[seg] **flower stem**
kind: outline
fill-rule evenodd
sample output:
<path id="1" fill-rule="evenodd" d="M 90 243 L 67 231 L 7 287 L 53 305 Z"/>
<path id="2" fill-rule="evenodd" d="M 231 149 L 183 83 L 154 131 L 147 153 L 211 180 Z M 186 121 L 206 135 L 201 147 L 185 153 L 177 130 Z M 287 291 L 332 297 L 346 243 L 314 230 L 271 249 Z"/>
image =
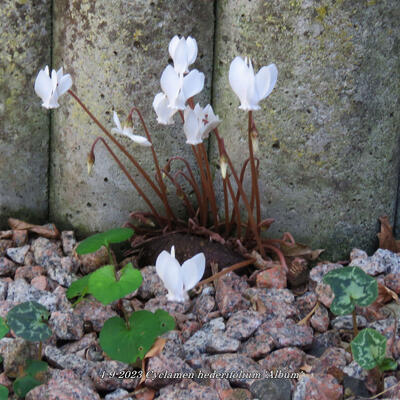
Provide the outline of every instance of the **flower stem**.
<path id="1" fill-rule="evenodd" d="M 258 180 L 258 175 L 256 170 L 254 156 L 252 140 L 252 135 L 251 133 L 253 129 L 254 123 L 252 113 L 250 109 L 248 116 L 248 141 L 250 160 L 252 180 L 252 197 L 255 196 L 256 204 L 256 212 L 257 230 L 259 234 L 259 228 L 258 226 L 261 220 L 260 199 L 259 195 Z M 253 209 L 252 204 L 250 209 Z"/>
<path id="2" fill-rule="evenodd" d="M 165 207 L 168 217 L 168 224 L 170 225 L 171 221 L 170 218 L 175 219 L 175 215 L 169 205 L 166 192 L 166 188 L 164 183 L 162 177 L 156 152 L 155 152 L 150 133 L 149 132 L 140 110 L 136 107 L 133 107 L 130 112 L 130 116 L 134 110 L 138 115 L 148 140 L 152 144 L 151 149 L 154 162 L 156 168 L 156 172 L 158 176 L 158 180 L 161 187 L 162 194 L 163 198 L 163 203 Z"/>
<path id="3" fill-rule="evenodd" d="M 197 145 L 191 145 L 192 149 L 196 159 L 199 169 L 202 187 L 202 200 L 203 206 L 201 209 L 201 224 L 204 226 L 208 225 L 207 224 L 207 220 L 208 206 L 207 202 L 208 194 L 208 189 L 206 177 L 205 177 L 203 168 L 202 167 L 201 155 L 198 153 L 197 149 Z"/>
<path id="4" fill-rule="evenodd" d="M 160 225 L 162 225 L 162 219 L 148 198 L 127 170 L 107 143 L 104 138 L 98 137 L 95 141 L 92 146 L 91 152 L 94 152 L 94 148 L 97 142 L 100 141 L 102 142 L 115 161 L 126 176 L 149 207 Z"/>
<path id="5" fill-rule="evenodd" d="M 121 151 L 134 165 L 142 175 L 160 199 L 164 202 L 164 199 L 162 194 L 149 176 L 143 169 L 140 165 L 134 158 L 126 149 L 126 148 L 117 141 L 114 137 L 97 119 L 84 104 L 76 94 L 72 90 L 68 90 L 68 92 L 78 103 L 89 116 L 95 123 L 106 135 Z M 118 166 L 119 165 L 121 167 L 119 162 Z"/>
<path id="6" fill-rule="evenodd" d="M 225 149 L 224 140 L 220 136 L 218 132 L 218 127 L 214 131 L 214 132 L 218 141 L 218 145 L 220 154 L 220 156 L 224 155 L 225 156 L 230 169 L 233 175 L 241 195 L 245 206 L 247 210 L 248 216 L 249 225 L 250 225 L 260 253 L 262 257 L 265 257 L 265 252 L 263 247 L 261 241 L 258 231 L 257 226 L 254 220 L 248 199 L 235 170 L 231 160 Z"/>
<path id="7" fill-rule="evenodd" d="M 219 223 L 218 218 L 218 211 L 216 203 L 215 193 L 209 164 L 207 155 L 204 144 L 202 142 L 199 146 L 201 153 L 203 157 L 207 176 L 208 186 L 209 199 L 214 221 L 214 227 L 217 228 Z"/>

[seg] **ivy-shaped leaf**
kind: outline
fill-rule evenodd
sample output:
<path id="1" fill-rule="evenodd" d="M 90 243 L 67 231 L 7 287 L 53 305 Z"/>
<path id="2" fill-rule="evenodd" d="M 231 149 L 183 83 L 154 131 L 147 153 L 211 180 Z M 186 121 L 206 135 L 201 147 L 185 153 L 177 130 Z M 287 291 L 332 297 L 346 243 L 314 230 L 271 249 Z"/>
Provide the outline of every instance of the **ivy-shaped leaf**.
<path id="1" fill-rule="evenodd" d="M 0 339 L 4 337 L 9 331 L 9 328 L 5 322 L 3 318 L 0 317 Z"/>
<path id="2" fill-rule="evenodd" d="M 329 309 L 336 315 L 343 315 L 352 313 L 355 305 L 363 306 L 367 306 L 373 303 L 376 299 L 378 295 L 378 288 L 377 281 L 372 277 L 368 275 L 359 267 L 346 267 L 333 270 L 327 273 L 323 278 L 323 282 L 330 285 L 335 295 L 335 297 Z"/>
<path id="3" fill-rule="evenodd" d="M 134 268 L 131 263 L 126 264 L 120 272 L 120 276 L 117 281 L 115 277 L 115 268 L 111 265 L 107 265 L 91 273 L 89 281 L 89 292 L 98 300 L 103 304 L 106 305 L 114 301 L 122 298 L 136 290 L 142 284 L 142 276 L 139 270 Z"/>
<path id="4" fill-rule="evenodd" d="M 29 360 L 26 362 L 25 373 L 30 375 L 36 378 L 38 378 L 40 373 L 47 371 L 49 365 L 45 362 L 40 360 Z"/>
<path id="5" fill-rule="evenodd" d="M 168 327 L 172 326 L 171 322 L 161 310 L 157 310 L 156 314 L 146 310 L 142 310 L 132 313 L 129 319 L 129 327 L 124 320 L 118 317 L 111 318 L 105 322 L 99 336 L 101 346 L 107 355 L 113 359 L 127 363 L 134 363 L 138 357 L 142 359 L 150 349 L 159 335 L 168 330 Z"/>
<path id="6" fill-rule="evenodd" d="M 6 387 L 2 385 L 0 385 L 0 400 L 8 400 L 9 391 L 8 391 L 7 387 Z"/>
<path id="7" fill-rule="evenodd" d="M 50 314 L 46 308 L 37 302 L 31 301 L 19 304 L 10 310 L 7 315 L 7 321 L 9 326 L 14 332 L 18 336 L 30 341 L 45 341 L 51 336 L 52 332 L 47 325 L 47 322 Z"/>
<path id="8" fill-rule="evenodd" d="M 98 250 L 103 246 L 108 247 L 109 244 L 122 242 L 131 238 L 134 233 L 133 229 L 127 228 L 115 228 L 117 229 L 112 229 L 105 232 L 96 234 L 89 237 L 81 242 L 78 246 L 76 250 L 77 254 L 81 255 L 86 254 L 92 253 Z"/>
<path id="9" fill-rule="evenodd" d="M 394 360 L 390 358 L 384 358 L 378 366 L 378 369 L 379 367 L 380 371 L 395 370 L 397 369 L 397 362 Z"/>
<path id="10" fill-rule="evenodd" d="M 351 348 L 354 359 L 362 368 L 369 370 L 375 367 L 385 360 L 387 338 L 375 330 L 370 328 L 365 328 L 355 337 L 351 343 Z"/>

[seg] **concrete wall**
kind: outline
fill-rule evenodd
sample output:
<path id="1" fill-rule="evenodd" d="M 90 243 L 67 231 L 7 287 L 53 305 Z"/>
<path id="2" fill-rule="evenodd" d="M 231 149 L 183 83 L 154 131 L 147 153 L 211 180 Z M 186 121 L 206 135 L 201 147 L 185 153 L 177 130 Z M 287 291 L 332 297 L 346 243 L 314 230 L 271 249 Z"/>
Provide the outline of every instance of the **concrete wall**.
<path id="1" fill-rule="evenodd" d="M 33 222 L 45 221 L 48 213 L 48 180 L 49 112 L 41 108 L 41 104 L 33 90 L 34 83 L 38 70 L 50 62 L 51 20 L 51 0 L 2 0 L 0 8 L 0 227 L 6 227 L 7 216 L 18 215 Z"/>
<path id="2" fill-rule="evenodd" d="M 329 248 L 325 256 L 346 257 L 348 251 L 355 245 L 370 250 L 376 244 L 377 218 L 387 213 L 393 222 L 399 165 L 399 130 L 400 124 L 399 103 L 400 90 L 399 69 L 400 12 L 397 1 L 303 0 L 286 1 L 278 0 L 222 0 L 218 2 L 213 101 L 224 122 L 220 129 L 229 149 L 238 165 L 247 155 L 247 114 L 237 108 L 239 102 L 229 87 L 228 76 L 229 64 L 235 55 L 250 56 L 257 69 L 274 61 L 279 71 L 278 82 L 272 94 L 261 103 L 262 109 L 254 112 L 254 118 L 260 133 L 260 181 L 263 217 L 274 217 L 276 221 L 270 231 L 272 235 L 278 236 L 285 231 L 290 231 L 296 239 L 316 247 Z"/>
<path id="3" fill-rule="evenodd" d="M 168 61 L 167 49 L 170 38 L 176 34 L 191 35 L 198 40 L 199 54 L 195 67 L 206 73 L 206 89 L 198 99 L 204 105 L 209 101 L 212 87 L 214 108 L 223 120 L 220 130 L 233 159 L 239 165 L 247 153 L 246 135 L 247 115 L 237 108 L 239 101 L 230 89 L 227 79 L 230 61 L 237 55 L 251 56 L 256 69 L 274 62 L 279 70 L 278 82 L 270 97 L 262 102 L 262 109 L 253 114 L 260 133 L 261 193 L 263 216 L 277 219 L 269 234 L 275 237 L 288 230 L 299 240 L 317 247 L 328 247 L 327 256 L 342 257 L 355 245 L 370 250 L 376 242 L 377 218 L 384 213 L 394 218 L 399 162 L 399 24 L 400 13 L 396 0 L 378 1 L 354 0 L 217 0 L 201 0 L 153 1 L 145 0 L 91 1 L 56 0 L 53 7 L 53 67 L 63 66 L 74 78 L 73 89 L 108 129 L 113 127 L 112 114 L 116 109 L 122 122 L 133 104 L 140 107 L 149 125 L 162 165 L 171 154 L 184 154 L 193 162 L 189 147 L 185 144 L 180 122 L 170 128 L 158 125 L 151 105 L 154 95 L 160 90 L 159 79 Z M 86 173 L 86 156 L 94 139 L 102 133 L 67 94 L 60 99 L 61 107 L 52 112 L 50 182 L 46 181 L 49 143 L 48 111 L 40 108 L 40 101 L 33 92 L 33 81 L 38 70 L 49 62 L 50 18 L 50 1 L 6 1 L 0 15 L 2 27 L 0 69 L 0 138 L 1 154 L 0 163 L 1 225 L 9 215 L 41 220 L 49 218 L 61 227 L 73 226 L 82 233 L 115 227 L 125 221 L 130 211 L 147 208 L 101 144 L 96 147 L 96 162 L 91 178 Z M 148 149 L 134 147 L 127 138 L 120 138 L 147 171 L 151 171 L 151 155 Z M 161 203 L 146 189 L 157 208 L 161 209 Z M 47 187 L 50 188 L 50 211 L 47 215 Z M 135 120 L 135 133 L 142 134 L 140 124 Z M 215 156 L 215 146 L 211 142 L 210 157 Z M 180 209 L 180 203 L 175 199 L 173 208 Z M 217 18 L 214 31 L 214 10 Z"/>

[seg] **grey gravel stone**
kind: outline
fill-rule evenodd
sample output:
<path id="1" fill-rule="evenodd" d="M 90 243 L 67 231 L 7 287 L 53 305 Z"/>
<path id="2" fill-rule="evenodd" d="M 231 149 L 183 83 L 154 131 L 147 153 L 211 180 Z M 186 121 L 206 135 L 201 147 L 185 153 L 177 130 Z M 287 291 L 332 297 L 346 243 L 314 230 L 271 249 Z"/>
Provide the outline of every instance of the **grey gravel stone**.
<path id="1" fill-rule="evenodd" d="M 14 275 L 15 272 L 18 267 L 14 262 L 5 257 L 0 257 L 0 276 L 5 276 Z"/>
<path id="2" fill-rule="evenodd" d="M 206 349 L 207 353 L 212 354 L 228 353 L 237 351 L 241 343 L 240 340 L 230 337 L 225 334 L 216 335 L 208 341 L 206 345 Z"/>
<path id="3" fill-rule="evenodd" d="M 49 324 L 57 338 L 63 340 L 78 340 L 82 338 L 83 334 L 83 321 L 82 317 L 72 312 L 62 312 L 56 311 L 52 312 Z"/>
<path id="4" fill-rule="evenodd" d="M 186 360 L 194 358 L 199 357 L 200 353 L 205 353 L 207 345 L 211 339 L 225 330 L 225 325 L 222 318 L 217 318 L 212 320 L 206 324 L 185 342 L 183 346 L 185 352 L 185 356 Z"/>
<path id="5" fill-rule="evenodd" d="M 352 315 L 346 315 L 342 316 L 339 316 L 330 321 L 333 328 L 338 329 L 349 329 L 347 330 L 353 329 Z M 359 329 L 362 328 L 366 327 L 367 323 L 367 321 L 365 317 L 358 315 L 357 316 L 357 324 Z"/>
<path id="6" fill-rule="evenodd" d="M 74 248 L 76 244 L 76 240 L 74 231 L 62 231 L 61 234 L 61 238 L 63 251 L 65 255 L 70 256 L 74 255 L 73 254 Z"/>
<path id="7" fill-rule="evenodd" d="M 6 299 L 8 288 L 8 281 L 4 279 L 0 279 L 0 301 L 4 301 Z"/>
<path id="8" fill-rule="evenodd" d="M 120 389 L 117 389 L 111 393 L 107 394 L 104 399 L 107 400 L 133 400 L 133 397 L 127 397 L 127 396 L 129 392 L 123 389 L 119 388 Z"/>
<path id="9" fill-rule="evenodd" d="M 289 379 L 278 379 L 264 379 L 255 381 L 249 388 L 252 395 L 256 398 L 260 400 L 272 400 L 270 399 L 279 400 L 291 400 L 291 385 Z"/>
<path id="10" fill-rule="evenodd" d="M 140 270 L 142 275 L 143 279 L 142 283 L 138 290 L 137 295 L 140 299 L 147 300 L 153 297 L 165 295 L 167 294 L 167 290 L 164 286 L 160 278 L 156 272 L 155 266 L 146 266 Z"/>
<path id="11" fill-rule="evenodd" d="M 13 261 L 19 264 L 23 264 L 24 262 L 25 257 L 28 252 L 30 248 L 30 245 L 26 245 L 22 247 L 10 248 L 8 248 L 6 252 L 8 257 Z"/>
<path id="12" fill-rule="evenodd" d="M 93 327 L 96 332 L 100 332 L 106 320 L 117 315 L 110 305 L 105 306 L 96 300 L 87 300 L 85 299 L 75 306 L 74 313 L 78 315 L 85 321 L 90 321 Z"/>
<path id="13" fill-rule="evenodd" d="M 65 353 L 61 350 L 55 346 L 47 345 L 44 349 L 44 354 L 48 361 L 50 365 L 59 368 L 70 369 L 79 376 L 89 376 L 92 370 L 96 365 L 94 362 L 83 359 L 74 354 Z"/>
<path id="14" fill-rule="evenodd" d="M 246 310 L 241 310 L 231 315 L 231 316 L 226 323 L 226 335 L 239 340 L 244 340 L 251 336 L 254 332 L 262 323 L 264 319 L 260 313 L 254 311 Z"/>
<path id="15" fill-rule="evenodd" d="M 361 268 L 366 273 L 370 275 L 375 276 L 381 273 L 396 273 L 400 272 L 400 256 L 388 250 L 378 249 L 371 257 L 365 258 L 356 258 L 351 261 L 350 266 L 357 266 Z"/>
<path id="16" fill-rule="evenodd" d="M 36 301 L 45 307 L 50 311 L 55 311 L 58 307 L 59 302 L 57 296 L 53 293 L 46 291 L 39 290 L 30 285 L 23 279 L 18 279 L 9 283 L 8 288 L 7 300 L 20 303 L 28 301 Z"/>
<path id="17" fill-rule="evenodd" d="M 356 361 L 352 361 L 347 365 L 343 368 L 343 372 L 349 376 L 353 378 L 361 380 L 365 380 L 366 379 L 368 375 L 368 371 L 364 370 L 361 366 L 358 365 Z"/>
<path id="18" fill-rule="evenodd" d="M 344 267 L 340 264 L 330 263 L 321 263 L 323 264 L 319 264 L 311 269 L 309 277 L 310 281 L 310 288 L 314 290 L 318 283 L 321 283 L 325 274 L 335 269 L 342 268 Z"/>

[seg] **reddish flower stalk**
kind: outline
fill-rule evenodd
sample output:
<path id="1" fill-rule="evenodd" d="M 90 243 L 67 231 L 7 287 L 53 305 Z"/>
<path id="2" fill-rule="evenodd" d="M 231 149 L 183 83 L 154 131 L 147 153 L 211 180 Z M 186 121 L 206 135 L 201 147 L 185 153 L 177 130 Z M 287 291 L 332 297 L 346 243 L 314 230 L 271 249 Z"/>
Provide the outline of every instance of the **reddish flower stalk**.
<path id="1" fill-rule="evenodd" d="M 252 186 L 251 197 L 255 196 L 256 204 L 256 213 L 257 229 L 259 233 L 259 229 L 258 226 L 261 220 L 260 199 L 259 195 L 258 182 L 258 175 L 256 170 L 254 157 L 253 146 L 252 130 L 253 130 L 254 123 L 252 115 L 252 111 L 250 109 L 248 116 L 248 141 L 250 160 L 251 170 L 252 182 Z M 253 204 L 251 204 L 251 210 L 253 210 Z"/>
<path id="2" fill-rule="evenodd" d="M 170 218 L 175 220 L 175 216 L 169 205 L 167 197 L 165 184 L 164 184 L 161 173 L 157 156 L 152 144 L 151 149 L 153 158 L 156 169 L 156 172 L 158 176 L 158 180 L 161 188 L 163 199 L 163 203 L 170 221 L 168 223 L 170 227 L 171 222 Z M 133 107 L 129 114 L 130 118 L 134 110 L 137 113 L 141 122 L 147 138 L 150 143 L 153 144 L 151 137 L 145 122 L 140 111 L 137 107 Z"/>
<path id="3" fill-rule="evenodd" d="M 190 165 L 187 160 L 186 161 L 183 157 L 177 156 L 175 156 L 170 158 L 165 166 L 164 166 L 163 170 L 165 171 L 169 171 L 171 162 L 175 160 L 178 160 L 183 161 L 189 173 L 190 177 L 190 179 L 181 171 L 182 174 L 185 178 L 191 185 L 193 189 L 195 192 L 199 207 L 200 207 L 202 202 L 201 197 L 200 190 L 199 186 L 198 186 L 191 168 Z"/>
<path id="4" fill-rule="evenodd" d="M 224 206 L 225 226 L 225 236 L 228 237 L 230 233 L 231 227 L 231 223 L 229 219 L 229 207 L 228 196 L 226 179 L 223 179 L 223 183 L 224 201 Z"/>
<path id="5" fill-rule="evenodd" d="M 116 155 L 112 150 L 107 143 L 104 138 L 98 136 L 92 145 L 90 154 L 91 153 L 94 159 L 94 149 L 98 141 L 102 142 L 115 161 L 138 192 L 139 194 L 144 200 L 151 210 L 157 220 L 159 224 L 162 224 L 162 219 L 155 209 L 153 205 L 137 183 L 135 181 L 131 175 L 124 166 Z"/>
<path id="6" fill-rule="evenodd" d="M 149 176 L 143 169 L 140 165 L 134 158 L 126 149 L 123 145 L 118 142 L 115 138 L 97 119 L 89 110 L 80 99 L 72 90 L 68 90 L 68 92 L 78 103 L 89 116 L 96 124 L 106 135 L 121 151 L 134 165 L 142 175 L 160 199 L 164 202 L 164 199 L 162 194 Z"/>
<path id="7" fill-rule="evenodd" d="M 237 230 L 236 234 L 239 238 L 241 234 L 241 219 L 239 207 L 238 202 L 235 197 L 233 189 L 229 179 L 229 177 L 228 177 L 223 181 L 227 184 L 233 203 L 233 208 L 234 206 L 233 213 L 231 213 L 236 215 L 237 223 Z M 234 223 L 232 219 L 231 224 Z M 228 221 L 229 219 L 229 214 L 228 216 Z"/>
<path id="8" fill-rule="evenodd" d="M 218 132 L 218 127 L 214 131 L 214 132 L 218 141 L 218 145 L 220 154 L 220 156 L 224 155 L 235 180 L 243 200 L 243 202 L 247 210 L 249 224 L 253 232 L 253 234 L 257 244 L 257 246 L 262 257 L 265 257 L 265 252 L 263 247 L 261 241 L 258 229 L 253 217 L 249 202 L 235 170 L 230 158 L 225 149 L 224 140 L 220 136 Z"/>
<path id="9" fill-rule="evenodd" d="M 197 151 L 197 146 L 191 145 L 192 149 L 196 159 L 199 169 L 202 187 L 202 195 L 204 207 L 201 208 L 201 213 L 200 217 L 201 223 L 205 227 L 207 223 L 208 211 L 208 205 L 207 198 L 209 198 L 207 181 L 202 166 L 201 156 Z"/>
<path id="10" fill-rule="evenodd" d="M 218 217 L 218 211 L 216 203 L 214 188 L 207 155 L 204 144 L 202 142 L 199 146 L 200 150 L 201 150 L 201 154 L 204 161 L 207 177 L 208 184 L 209 188 L 208 187 L 209 199 L 211 208 L 213 216 L 214 222 L 214 228 L 218 227 L 219 222 Z"/>
<path id="11" fill-rule="evenodd" d="M 169 178 L 176 188 L 177 192 L 177 196 L 180 197 L 182 196 L 182 200 L 183 200 L 188 210 L 192 215 L 193 216 L 195 215 L 195 211 L 186 194 L 179 183 L 177 182 L 176 177 L 177 173 L 173 176 L 168 172 L 164 170 L 164 174 Z"/>

